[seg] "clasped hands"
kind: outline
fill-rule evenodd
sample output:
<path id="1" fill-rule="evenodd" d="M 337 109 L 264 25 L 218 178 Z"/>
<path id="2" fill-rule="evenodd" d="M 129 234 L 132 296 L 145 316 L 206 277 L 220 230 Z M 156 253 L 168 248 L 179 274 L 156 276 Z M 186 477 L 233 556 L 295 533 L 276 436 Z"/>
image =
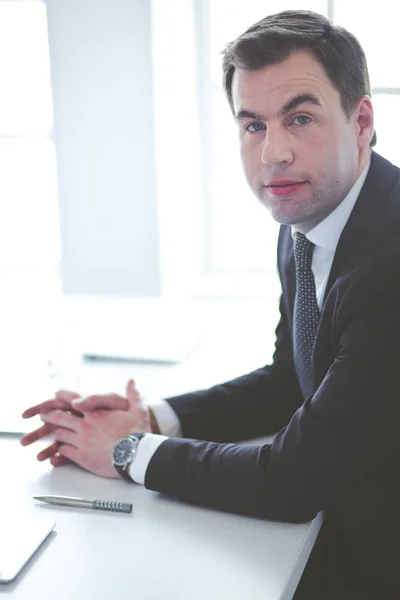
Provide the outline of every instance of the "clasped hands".
<path id="1" fill-rule="evenodd" d="M 72 462 L 93 473 L 104 477 L 119 478 L 118 474 L 112 465 L 112 451 L 116 442 L 130 433 L 139 432 L 157 432 L 157 426 L 150 410 L 143 402 L 133 380 L 128 380 L 125 398 L 116 394 L 102 395 L 93 395 L 83 398 L 77 393 L 66 390 L 60 390 L 55 394 L 55 398 L 31 407 L 24 411 L 23 418 L 39 415 L 44 424 L 21 438 L 21 445 L 26 446 L 47 436 L 52 436 L 54 441 L 37 455 L 38 460 L 43 461 L 49 459 L 52 465 L 56 467 Z"/>

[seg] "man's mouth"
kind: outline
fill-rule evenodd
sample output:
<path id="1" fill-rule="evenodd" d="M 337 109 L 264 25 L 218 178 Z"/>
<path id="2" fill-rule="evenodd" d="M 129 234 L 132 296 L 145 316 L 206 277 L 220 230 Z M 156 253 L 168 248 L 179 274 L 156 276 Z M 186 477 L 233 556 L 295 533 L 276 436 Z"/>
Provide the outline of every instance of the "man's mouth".
<path id="1" fill-rule="evenodd" d="M 280 180 L 273 180 L 265 185 L 265 186 L 272 195 L 281 196 L 286 196 L 291 195 L 297 192 L 307 181 Z"/>

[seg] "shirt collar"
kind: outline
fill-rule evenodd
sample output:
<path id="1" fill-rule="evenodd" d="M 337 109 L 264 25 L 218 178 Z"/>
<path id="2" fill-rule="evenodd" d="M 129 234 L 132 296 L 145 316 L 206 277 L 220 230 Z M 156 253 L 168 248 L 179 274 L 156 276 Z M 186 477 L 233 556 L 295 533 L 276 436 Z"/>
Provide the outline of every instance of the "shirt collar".
<path id="1" fill-rule="evenodd" d="M 342 232 L 348 220 L 363 186 L 369 170 L 370 164 L 370 160 L 359 177 L 344 199 L 326 218 L 313 228 L 306 234 L 307 239 L 315 245 L 334 252 L 335 251 Z M 292 226 L 292 238 L 297 231 Z"/>

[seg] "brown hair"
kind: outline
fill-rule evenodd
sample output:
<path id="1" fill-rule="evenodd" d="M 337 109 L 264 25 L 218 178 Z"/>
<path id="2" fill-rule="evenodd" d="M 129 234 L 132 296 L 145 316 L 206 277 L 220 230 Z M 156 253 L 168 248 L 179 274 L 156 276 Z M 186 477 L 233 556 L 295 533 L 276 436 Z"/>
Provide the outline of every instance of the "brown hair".
<path id="1" fill-rule="evenodd" d="M 335 25 L 325 16 L 309 11 L 285 11 L 264 18 L 249 28 L 235 40 L 227 45 L 223 52 L 223 84 L 230 106 L 233 111 L 232 88 L 232 81 L 235 69 L 256 70 L 266 66 L 278 63 L 288 58 L 290 54 L 298 50 L 308 50 L 323 66 L 327 75 L 340 94 L 342 106 L 348 120 L 362 95 L 371 95 L 369 76 L 365 54 L 360 44 L 355 36 L 342 27 Z M 375 146 L 377 138 L 375 131 L 370 145 Z"/>

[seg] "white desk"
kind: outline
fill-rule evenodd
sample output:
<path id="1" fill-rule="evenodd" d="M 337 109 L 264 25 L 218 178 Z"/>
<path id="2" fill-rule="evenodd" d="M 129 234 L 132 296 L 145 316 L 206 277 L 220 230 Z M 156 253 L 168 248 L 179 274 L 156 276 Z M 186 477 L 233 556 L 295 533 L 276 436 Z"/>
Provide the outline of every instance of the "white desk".
<path id="1" fill-rule="evenodd" d="M 12 584 L 0 584 L 0 594 L 15 600 L 108 600 L 112 598 L 131 597 L 143 600 L 219 600 L 223 599 L 236 600 L 288 600 L 292 597 L 321 525 L 320 514 L 312 523 L 298 525 L 279 523 L 229 514 L 185 504 L 122 481 L 101 479 L 72 466 L 55 469 L 34 460 L 40 444 L 30 448 L 22 448 L 15 437 L 2 435 L 0 439 L 0 479 L 1 483 L 0 510 L 22 510 L 27 508 L 39 514 L 51 514 L 58 521 L 54 531 Z M 33 494 L 53 494 L 88 497 L 133 502 L 134 510 L 131 515 L 37 504 L 32 499 Z M 17 539 L 24 532 L 16 532 Z"/>
<path id="2" fill-rule="evenodd" d="M 58 521 L 54 531 L 14 583 L 0 585 L 0 593 L 14 600 L 107 600 L 123 597 L 145 600 L 244 600 L 288 600 L 292 597 L 319 530 L 321 522 L 320 515 L 310 524 L 292 525 L 233 515 L 197 507 L 164 497 L 123 481 L 101 479 L 74 467 L 55 469 L 36 461 L 35 456 L 44 444 L 22 449 L 15 437 L 0 435 L 0 510 L 27 508 L 41 514 L 50 514 Z M 268 361 L 273 351 L 273 338 L 270 334 L 275 326 L 274 304 L 267 308 L 264 300 L 205 302 L 196 304 L 195 318 L 202 323 L 203 341 L 183 363 L 175 366 L 74 363 L 64 372 L 60 382 L 54 381 L 53 391 L 62 385 L 85 393 L 124 393 L 126 382 L 132 375 L 145 398 L 162 397 L 208 386 L 257 368 Z M 0 317 L 2 336 L 0 342 L 3 400 L 19 410 L 46 398 L 35 378 L 40 369 L 39 345 L 52 347 L 51 340 L 57 333 L 60 317 L 48 295 L 40 296 L 40 301 L 25 303 L 23 292 L 10 298 Z M 35 494 L 55 494 L 133 502 L 133 515 L 101 512 L 40 504 L 31 500 Z M 11 382 L 8 395 L 4 393 L 4 376 L 6 372 Z M 67 320 L 68 330 L 75 341 L 76 324 Z M 24 423 L 29 431 L 34 423 Z M 61 350 L 65 341 L 60 335 Z"/>

